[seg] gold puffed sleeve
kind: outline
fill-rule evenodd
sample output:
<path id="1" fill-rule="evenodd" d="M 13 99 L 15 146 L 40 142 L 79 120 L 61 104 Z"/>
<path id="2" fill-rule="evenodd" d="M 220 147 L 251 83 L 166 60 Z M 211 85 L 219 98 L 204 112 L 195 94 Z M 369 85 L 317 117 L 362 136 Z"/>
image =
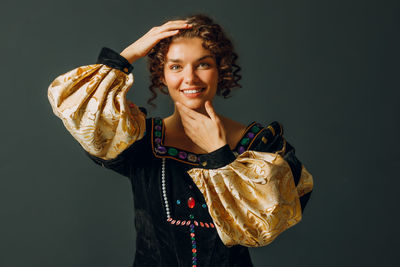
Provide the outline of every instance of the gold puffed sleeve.
<path id="1" fill-rule="evenodd" d="M 310 173 L 302 166 L 301 177 L 296 188 L 291 169 L 286 160 L 278 153 L 261 152 L 248 150 L 239 155 L 234 161 L 227 165 L 217 169 L 207 169 L 195 168 L 188 171 L 193 180 L 202 193 L 208 206 L 209 211 L 221 239 L 226 246 L 241 245 L 251 247 L 265 246 L 271 242 L 281 233 L 301 220 L 302 214 L 299 197 L 311 191 L 313 187 L 313 179 Z"/>
<path id="2" fill-rule="evenodd" d="M 77 68 L 56 78 L 51 84 L 48 89 L 48 97 L 54 113 L 62 120 L 66 128 L 81 145 L 84 149 L 92 155 L 107 160 L 114 158 L 134 142 L 143 138 L 145 130 L 145 114 L 141 112 L 137 106 L 131 103 L 126 100 L 126 94 L 133 83 L 133 74 L 126 74 L 120 70 L 101 64 L 92 64 L 94 65 L 82 66 Z"/>

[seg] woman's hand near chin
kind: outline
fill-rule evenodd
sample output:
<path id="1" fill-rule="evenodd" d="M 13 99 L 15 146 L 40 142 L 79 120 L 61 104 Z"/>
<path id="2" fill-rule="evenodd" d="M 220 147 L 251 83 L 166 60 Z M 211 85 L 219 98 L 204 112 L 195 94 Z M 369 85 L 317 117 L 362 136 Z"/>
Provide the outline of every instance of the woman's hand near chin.
<path id="1" fill-rule="evenodd" d="M 184 129 L 186 135 L 197 145 L 209 153 L 218 149 L 227 144 L 226 135 L 225 129 L 219 117 L 212 106 L 210 101 L 205 101 L 205 108 L 209 116 L 204 115 L 187 107 L 183 103 L 176 102 L 176 106 L 179 112 Z"/>
<path id="2" fill-rule="evenodd" d="M 144 35 L 136 41 L 124 49 L 120 54 L 122 56 L 126 58 L 131 64 L 138 59 L 147 55 L 148 52 L 161 40 L 177 34 L 180 29 L 187 29 L 192 26 L 184 20 L 175 20 L 173 21 L 169 21 L 164 24 L 160 26 L 154 27 Z"/>

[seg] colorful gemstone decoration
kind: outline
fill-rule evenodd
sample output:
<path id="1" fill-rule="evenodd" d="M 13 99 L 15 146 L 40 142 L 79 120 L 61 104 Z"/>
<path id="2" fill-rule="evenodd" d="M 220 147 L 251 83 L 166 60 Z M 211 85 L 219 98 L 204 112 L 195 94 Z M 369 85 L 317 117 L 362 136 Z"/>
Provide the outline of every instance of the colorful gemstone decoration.
<path id="1" fill-rule="evenodd" d="M 181 159 L 186 159 L 187 155 L 187 153 L 183 151 L 181 151 L 178 153 L 178 157 Z"/>
<path id="2" fill-rule="evenodd" d="M 207 207 L 206 204 L 202 204 L 202 207 L 205 208 Z"/>
<path id="3" fill-rule="evenodd" d="M 190 209 L 194 208 L 195 204 L 195 201 L 193 197 L 189 197 L 188 202 L 188 206 Z"/>
<path id="4" fill-rule="evenodd" d="M 261 130 L 260 129 L 257 125 L 255 125 L 251 128 L 251 132 L 256 133 L 257 133 Z"/>
<path id="5" fill-rule="evenodd" d="M 254 138 L 255 134 L 251 132 L 250 131 L 247 135 L 247 137 L 251 139 Z"/>
<path id="6" fill-rule="evenodd" d="M 162 135 L 161 131 L 155 131 L 154 134 L 154 136 L 159 137 L 163 136 Z"/>
<path id="7" fill-rule="evenodd" d="M 167 149 L 166 148 L 162 146 L 158 146 L 157 148 L 156 146 L 156 151 L 161 154 L 165 154 L 167 151 Z"/>
<path id="8" fill-rule="evenodd" d="M 176 201 L 179 206 L 181 203 L 181 202 L 182 201 L 178 200 Z"/>
<path id="9" fill-rule="evenodd" d="M 169 148 L 168 150 L 168 154 L 172 156 L 176 156 L 178 154 L 178 150 L 174 148 Z"/>
<path id="10" fill-rule="evenodd" d="M 197 162 L 197 156 L 193 154 L 191 154 L 189 153 L 187 157 L 189 161 L 193 162 Z"/>
<path id="11" fill-rule="evenodd" d="M 194 224 L 190 224 L 190 234 L 192 245 L 192 267 L 196 267 L 197 265 L 197 247 L 196 243 L 195 234 Z"/>
<path id="12" fill-rule="evenodd" d="M 244 138 L 240 141 L 240 144 L 244 146 L 248 144 L 249 144 L 250 140 L 250 139 L 246 137 Z"/>

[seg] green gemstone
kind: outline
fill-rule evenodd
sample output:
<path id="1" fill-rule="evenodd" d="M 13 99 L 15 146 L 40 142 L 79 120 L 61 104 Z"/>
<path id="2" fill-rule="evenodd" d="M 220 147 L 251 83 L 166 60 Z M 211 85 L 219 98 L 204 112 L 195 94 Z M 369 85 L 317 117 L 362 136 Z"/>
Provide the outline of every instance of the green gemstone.
<path id="1" fill-rule="evenodd" d="M 197 256 L 197 253 L 192 253 L 192 256 L 195 257 Z"/>
<path id="2" fill-rule="evenodd" d="M 190 219 L 194 219 L 194 215 L 192 214 L 190 214 L 189 217 Z"/>
<path id="3" fill-rule="evenodd" d="M 195 239 L 195 237 L 191 237 L 191 240 L 194 241 Z"/>
<path id="4" fill-rule="evenodd" d="M 159 131 L 155 131 L 154 134 L 156 137 L 161 137 L 162 133 Z"/>
<path id="5" fill-rule="evenodd" d="M 250 139 L 246 137 L 247 138 L 243 138 L 240 142 L 241 145 L 247 145 L 249 143 Z"/>
<path id="6" fill-rule="evenodd" d="M 174 148 L 169 148 L 168 150 L 168 154 L 173 155 L 171 156 L 176 156 L 178 154 L 178 150 Z"/>
<path id="7" fill-rule="evenodd" d="M 256 133 L 260 131 L 260 128 L 258 126 L 254 126 L 251 128 L 251 132 Z"/>
<path id="8" fill-rule="evenodd" d="M 156 125 L 162 125 L 162 120 L 158 119 L 156 119 L 155 122 Z"/>

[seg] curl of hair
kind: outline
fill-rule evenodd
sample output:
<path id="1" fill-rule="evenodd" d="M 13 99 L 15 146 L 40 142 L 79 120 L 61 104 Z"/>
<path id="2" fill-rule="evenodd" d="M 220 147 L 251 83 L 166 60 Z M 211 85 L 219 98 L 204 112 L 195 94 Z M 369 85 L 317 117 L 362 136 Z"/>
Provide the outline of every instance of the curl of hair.
<path id="1" fill-rule="evenodd" d="M 236 62 L 239 56 L 234 51 L 233 45 L 223 31 L 220 25 L 214 23 L 212 19 L 205 15 L 200 14 L 184 18 L 188 23 L 193 25 L 191 28 L 182 30 L 177 34 L 171 37 L 163 39 L 152 48 L 148 55 L 148 64 L 150 75 L 151 85 L 149 86 L 152 96 L 148 99 L 147 103 L 154 107 L 156 106 L 153 102 L 157 96 L 157 89 L 164 94 L 168 94 L 168 90 L 162 81 L 164 73 L 164 65 L 167 52 L 172 41 L 178 38 L 193 38 L 197 37 L 202 39 L 204 48 L 210 51 L 215 57 L 218 69 L 218 82 L 217 95 L 228 98 L 233 88 L 241 88 L 241 85 L 238 83 L 241 78 L 240 72 L 241 68 Z"/>

